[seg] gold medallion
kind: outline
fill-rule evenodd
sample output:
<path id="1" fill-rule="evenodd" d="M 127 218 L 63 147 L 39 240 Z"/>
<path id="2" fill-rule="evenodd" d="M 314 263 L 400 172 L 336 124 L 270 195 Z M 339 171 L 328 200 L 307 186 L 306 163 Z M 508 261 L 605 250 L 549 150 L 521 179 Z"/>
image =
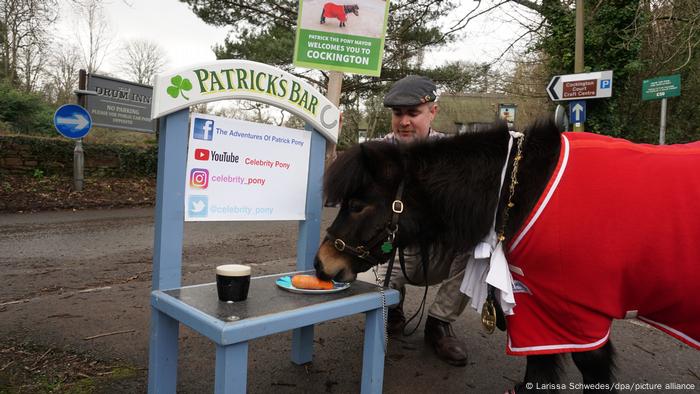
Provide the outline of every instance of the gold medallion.
<path id="1" fill-rule="evenodd" d="M 496 325 L 496 310 L 492 300 L 487 299 L 484 304 L 482 308 L 481 319 L 482 317 L 482 324 L 488 334 L 492 334 L 494 332 Z"/>

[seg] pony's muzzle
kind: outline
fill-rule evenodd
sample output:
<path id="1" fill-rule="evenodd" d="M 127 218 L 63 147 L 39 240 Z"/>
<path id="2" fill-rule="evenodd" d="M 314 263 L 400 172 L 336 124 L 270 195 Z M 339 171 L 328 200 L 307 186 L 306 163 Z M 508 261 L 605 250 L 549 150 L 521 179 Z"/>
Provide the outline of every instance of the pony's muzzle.
<path id="1" fill-rule="evenodd" d="M 325 280 L 333 280 L 341 282 L 350 282 L 356 280 L 356 274 L 352 272 L 349 256 L 339 252 L 337 248 L 332 242 L 325 239 L 319 248 L 314 260 L 314 267 L 318 278 Z"/>

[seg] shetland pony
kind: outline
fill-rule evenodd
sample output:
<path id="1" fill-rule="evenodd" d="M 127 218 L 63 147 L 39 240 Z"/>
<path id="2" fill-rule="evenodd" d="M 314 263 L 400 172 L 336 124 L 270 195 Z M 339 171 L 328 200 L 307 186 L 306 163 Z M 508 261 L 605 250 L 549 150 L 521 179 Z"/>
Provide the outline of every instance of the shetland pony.
<path id="1" fill-rule="evenodd" d="M 323 24 L 326 22 L 326 18 L 335 18 L 339 20 L 339 27 L 346 27 L 347 15 L 351 13 L 359 17 L 359 7 L 357 4 L 351 5 L 347 5 L 337 4 L 330 2 L 324 4 L 320 19 L 320 23 Z"/>
<path id="2" fill-rule="evenodd" d="M 458 253 L 469 253 L 493 228 L 494 212 L 497 218 L 495 228 L 504 230 L 504 244 L 513 282 L 515 301 L 514 314 L 507 317 L 507 354 L 528 356 L 525 377 L 511 392 L 557 392 L 559 356 L 570 353 L 586 384 L 613 390 L 614 349 L 609 338 L 611 319 L 638 318 L 700 350 L 700 304 L 691 296 L 700 282 L 700 250 L 694 242 L 700 237 L 700 218 L 696 203 L 700 197 L 700 177 L 693 173 L 700 165 L 700 142 L 683 145 L 653 146 L 587 133 L 560 133 L 550 121 L 541 121 L 526 130 L 518 165 L 514 166 L 517 142 L 508 156 L 509 133 L 504 123 L 488 130 L 402 146 L 372 141 L 348 149 L 329 167 L 324 180 L 325 202 L 341 206 L 315 256 L 316 275 L 323 279 L 354 281 L 356 275 L 390 259 L 386 243 L 395 248 L 414 246 L 428 247 L 438 264 L 448 262 Z M 499 192 L 504 164 L 506 168 L 505 184 Z M 510 181 L 516 166 L 515 182 Z M 510 184 L 516 187 L 510 197 Z"/>

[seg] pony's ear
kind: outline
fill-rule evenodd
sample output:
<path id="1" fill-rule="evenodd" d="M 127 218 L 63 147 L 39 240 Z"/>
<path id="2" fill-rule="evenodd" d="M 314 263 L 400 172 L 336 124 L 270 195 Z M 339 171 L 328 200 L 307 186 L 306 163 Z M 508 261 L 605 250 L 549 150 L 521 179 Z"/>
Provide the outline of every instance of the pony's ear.
<path id="1" fill-rule="evenodd" d="M 396 182 L 399 177 L 398 172 L 400 168 L 399 149 L 395 144 L 374 141 L 356 145 L 339 154 L 337 158 L 330 164 L 325 173 L 324 182 L 324 191 L 327 203 L 332 204 L 341 202 L 346 198 L 365 191 L 373 183 L 385 184 L 389 180 Z"/>
<path id="2" fill-rule="evenodd" d="M 377 144 L 366 144 L 362 143 L 364 144 L 360 144 L 360 158 L 363 166 L 367 171 L 370 175 L 371 174 L 374 178 L 377 173 L 378 169 L 378 164 L 382 162 L 382 157 L 381 153 L 378 148 Z"/>

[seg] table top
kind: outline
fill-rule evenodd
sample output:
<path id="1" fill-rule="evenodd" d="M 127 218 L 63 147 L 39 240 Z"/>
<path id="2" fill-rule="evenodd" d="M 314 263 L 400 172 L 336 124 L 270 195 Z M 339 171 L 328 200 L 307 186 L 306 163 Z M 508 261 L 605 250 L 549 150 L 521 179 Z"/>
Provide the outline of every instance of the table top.
<path id="1" fill-rule="evenodd" d="M 311 272 L 294 272 L 281 274 L 252 278 L 247 300 L 241 302 L 229 303 L 219 301 L 215 283 L 196 285 L 167 290 L 154 290 L 151 296 L 151 305 L 157 310 L 186 325 L 220 345 L 227 345 L 307 326 L 330 320 L 360 313 L 380 310 L 384 306 L 396 305 L 399 301 L 399 292 L 394 289 L 385 289 L 383 300 L 378 286 L 366 282 L 355 281 L 345 290 L 334 293 L 322 294 L 301 294 L 289 292 L 278 287 L 274 282 L 281 276 Z"/>
<path id="2" fill-rule="evenodd" d="M 316 307 L 322 304 L 339 300 L 352 301 L 353 297 L 370 293 L 380 294 L 377 286 L 363 281 L 355 281 L 346 289 L 338 292 L 325 294 L 304 294 L 292 293 L 277 286 L 275 282 L 279 277 L 290 275 L 290 273 L 251 278 L 248 297 L 245 301 L 230 303 L 219 301 L 217 294 L 216 283 L 201 284 L 163 291 L 166 294 L 202 312 L 223 322 L 233 322 L 250 318 L 256 318 L 306 308 Z"/>

